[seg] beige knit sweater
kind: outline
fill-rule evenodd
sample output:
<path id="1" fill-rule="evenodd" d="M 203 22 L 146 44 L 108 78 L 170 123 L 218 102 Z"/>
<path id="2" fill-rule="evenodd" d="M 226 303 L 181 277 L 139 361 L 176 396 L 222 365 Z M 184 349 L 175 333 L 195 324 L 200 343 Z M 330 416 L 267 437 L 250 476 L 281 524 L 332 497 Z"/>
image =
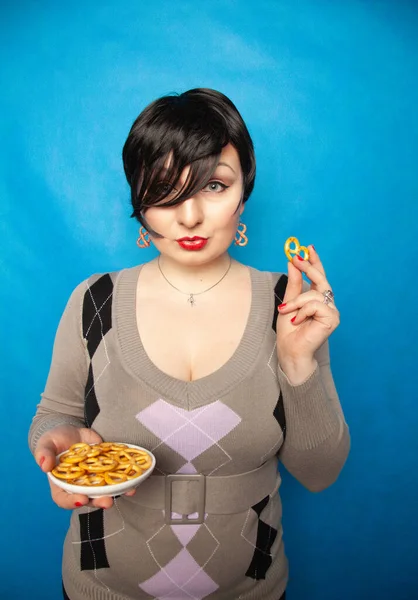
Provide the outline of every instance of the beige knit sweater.
<path id="1" fill-rule="evenodd" d="M 278 305 L 284 296 L 287 276 L 250 269 L 252 284 L 252 306 L 243 337 L 233 356 L 217 372 L 190 383 L 166 375 L 151 362 L 142 345 L 136 325 L 135 296 L 140 266 L 114 273 L 93 276 L 75 289 L 63 314 L 56 337 L 48 381 L 28 436 L 32 452 L 42 433 L 62 423 L 92 427 L 104 440 L 123 441 L 148 447 L 156 456 L 158 467 L 133 497 L 120 496 L 108 511 L 86 507 L 74 511 L 64 545 L 63 582 L 70 600 L 132 600 L 137 599 L 190 600 L 278 600 L 288 581 L 288 566 L 282 541 L 279 461 L 309 490 L 320 491 L 335 482 L 349 453 L 350 437 L 330 371 L 328 343 L 317 352 L 318 367 L 304 383 L 293 387 L 277 364 L 275 323 Z M 166 504 L 167 476 L 173 473 L 172 499 Z M 175 523 L 183 515 L 192 522 Z"/>

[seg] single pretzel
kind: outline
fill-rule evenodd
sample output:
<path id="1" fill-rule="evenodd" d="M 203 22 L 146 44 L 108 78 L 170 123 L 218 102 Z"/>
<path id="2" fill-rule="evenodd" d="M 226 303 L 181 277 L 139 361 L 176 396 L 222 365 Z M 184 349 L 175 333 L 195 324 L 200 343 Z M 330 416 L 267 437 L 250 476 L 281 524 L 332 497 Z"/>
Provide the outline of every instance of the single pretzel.
<path id="1" fill-rule="evenodd" d="M 104 442 L 97 444 L 97 447 L 104 451 L 110 450 L 113 445 L 113 443 L 109 442 Z"/>
<path id="2" fill-rule="evenodd" d="M 293 257 L 293 256 L 297 255 L 304 260 L 309 260 L 309 251 L 307 247 L 300 245 L 299 240 L 295 237 L 289 237 L 286 241 L 284 246 L 284 250 L 287 257 L 291 262 Z M 295 247 L 290 247 L 293 243 Z M 301 252 L 305 253 L 301 256 Z"/>
<path id="3" fill-rule="evenodd" d="M 71 446 L 68 450 L 70 452 L 83 453 L 87 453 L 90 449 L 91 451 L 91 447 L 89 444 L 85 443 L 76 443 Z"/>
<path id="4" fill-rule="evenodd" d="M 106 473 L 98 473 L 96 474 L 88 474 L 87 477 L 88 482 L 87 485 L 94 486 L 101 486 L 106 485 L 106 479 L 105 477 Z"/>
<path id="5" fill-rule="evenodd" d="M 86 454 L 87 458 L 90 458 L 98 456 L 102 453 L 101 452 L 100 448 L 98 448 L 92 447 L 92 449 Z"/>
<path id="6" fill-rule="evenodd" d="M 90 485 L 89 482 L 89 475 L 85 473 L 86 474 L 82 475 L 81 476 L 71 480 L 70 483 L 73 485 Z"/>
<path id="7" fill-rule="evenodd" d="M 130 454 L 129 455 L 126 451 L 122 450 L 118 455 L 116 459 L 117 459 L 120 465 L 124 465 L 131 464 L 133 461 L 134 463 L 133 459 Z"/>
<path id="8" fill-rule="evenodd" d="M 116 468 L 118 463 L 117 461 L 113 459 L 108 457 L 96 456 L 97 457 L 88 458 L 84 461 L 78 464 L 80 467 L 90 472 L 95 473 L 102 473 L 106 471 L 110 471 Z"/>
<path id="9" fill-rule="evenodd" d="M 68 451 L 61 455 L 59 459 L 60 463 L 75 464 L 82 462 L 86 457 L 86 456 L 80 453 L 77 453 Z"/>
<path id="10" fill-rule="evenodd" d="M 76 479 L 69 482 L 74 485 L 97 486 L 101 486 L 106 485 L 105 477 L 102 473 L 94 474 L 86 474 Z"/>
<path id="11" fill-rule="evenodd" d="M 146 470 L 151 467 L 152 462 L 150 458 L 141 458 L 135 461 L 135 462 L 141 469 Z"/>
<path id="12" fill-rule="evenodd" d="M 121 452 L 120 459 L 120 461 L 123 462 L 128 459 L 131 462 L 138 462 L 139 460 L 143 460 L 149 458 L 149 455 L 143 451 L 132 448 L 128 448 Z"/>
<path id="13" fill-rule="evenodd" d="M 52 474 L 56 477 L 60 479 L 68 480 L 78 478 L 85 474 L 85 470 L 76 465 L 68 463 L 61 463 L 52 470 Z"/>
<path id="14" fill-rule="evenodd" d="M 107 484 L 112 485 L 121 483 L 126 482 L 128 478 L 126 474 L 115 471 L 108 471 L 104 473 L 104 478 Z"/>
<path id="15" fill-rule="evenodd" d="M 127 462 L 123 463 L 120 463 L 114 472 L 126 474 L 130 472 L 132 469 L 132 464 L 131 462 L 125 463 Z"/>
<path id="16" fill-rule="evenodd" d="M 81 462 L 84 458 L 88 456 L 88 452 L 92 450 L 91 446 L 85 443 L 78 443 L 72 445 L 67 452 L 63 454 L 60 458 L 60 462 L 77 463 Z"/>
<path id="17" fill-rule="evenodd" d="M 74 464 L 79 463 L 86 459 L 86 458 L 90 458 L 98 456 L 101 452 L 100 448 L 97 448 L 88 446 L 88 448 L 82 448 L 79 450 L 69 450 L 60 456 L 60 463 L 69 463 Z"/>
<path id="18" fill-rule="evenodd" d="M 106 447 L 102 449 L 104 454 L 109 457 L 116 458 L 120 455 L 122 451 L 129 449 L 127 445 L 121 444 L 111 444 L 111 446 L 110 447 Z"/>
<path id="19" fill-rule="evenodd" d="M 139 465 L 135 464 L 131 464 L 123 470 L 124 475 L 126 476 L 128 480 L 134 479 L 136 477 L 142 474 L 146 469 L 143 470 Z"/>

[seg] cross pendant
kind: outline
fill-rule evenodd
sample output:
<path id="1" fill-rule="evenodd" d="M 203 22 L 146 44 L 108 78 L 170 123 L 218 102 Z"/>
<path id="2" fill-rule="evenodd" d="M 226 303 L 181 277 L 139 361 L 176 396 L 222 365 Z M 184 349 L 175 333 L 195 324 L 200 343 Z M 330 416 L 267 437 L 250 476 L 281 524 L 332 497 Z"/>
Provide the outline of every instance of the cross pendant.
<path id="1" fill-rule="evenodd" d="M 195 303 L 194 295 L 192 293 L 189 295 L 188 302 L 190 303 L 191 307 L 193 307 Z"/>

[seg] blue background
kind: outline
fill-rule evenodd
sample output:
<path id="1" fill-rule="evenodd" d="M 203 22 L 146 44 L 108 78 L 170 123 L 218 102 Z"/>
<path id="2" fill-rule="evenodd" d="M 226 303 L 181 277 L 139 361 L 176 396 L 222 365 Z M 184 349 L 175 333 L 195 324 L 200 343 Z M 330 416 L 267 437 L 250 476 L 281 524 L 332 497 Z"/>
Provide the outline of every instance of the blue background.
<path id="1" fill-rule="evenodd" d="M 38 471 L 27 449 L 27 431 L 47 375 L 56 325 L 72 288 L 89 274 L 127 267 L 154 257 L 153 251 L 136 248 L 137 223 L 130 219 L 129 195 L 121 164 L 121 149 L 134 117 L 151 101 L 162 94 L 201 86 L 218 89 L 232 98 L 246 121 L 254 140 L 258 162 L 256 187 L 244 215 L 250 241 L 246 248 L 233 248 L 233 256 L 263 270 L 285 270 L 286 262 L 282 247 L 288 235 L 296 235 L 304 243 L 314 243 L 322 258 L 338 300 L 343 322 L 331 340 L 333 370 L 352 437 L 352 453 L 337 483 L 321 494 L 311 494 L 288 475 L 283 484 L 285 542 L 291 566 L 288 600 L 411 599 L 418 597 L 417 554 L 417 354 L 416 283 L 418 107 L 418 7 L 414 1 L 211 1 L 83 2 L 3 2 L 1 7 L 0 116 L 1 279 L 0 296 L 2 319 L 1 367 L 2 444 L 15 466 L 2 469 L 1 517 L 2 545 L 0 596 L 6 599 L 59 599 L 61 548 L 69 514 L 52 505 L 45 476 Z"/>

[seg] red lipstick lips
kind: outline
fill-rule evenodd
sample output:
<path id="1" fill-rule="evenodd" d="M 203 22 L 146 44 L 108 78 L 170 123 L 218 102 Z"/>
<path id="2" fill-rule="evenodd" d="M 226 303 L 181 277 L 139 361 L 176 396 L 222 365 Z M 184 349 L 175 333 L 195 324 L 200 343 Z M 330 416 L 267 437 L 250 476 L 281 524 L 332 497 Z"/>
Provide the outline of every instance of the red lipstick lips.
<path id="1" fill-rule="evenodd" d="M 186 250 L 193 251 L 200 250 L 206 246 L 208 240 L 207 238 L 203 238 L 199 236 L 187 237 L 187 236 L 176 240 L 180 247 Z"/>

